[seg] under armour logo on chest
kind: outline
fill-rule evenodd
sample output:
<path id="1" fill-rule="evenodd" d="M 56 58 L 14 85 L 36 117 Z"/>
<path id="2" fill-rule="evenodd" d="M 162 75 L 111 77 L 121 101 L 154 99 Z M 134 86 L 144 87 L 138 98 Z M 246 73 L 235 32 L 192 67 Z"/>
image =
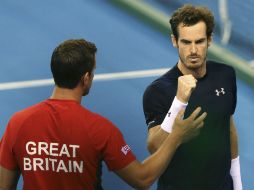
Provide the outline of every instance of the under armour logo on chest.
<path id="1" fill-rule="evenodd" d="M 221 88 L 221 90 L 216 89 L 215 92 L 216 92 L 216 96 L 224 95 L 225 93 L 225 92 L 224 88 Z"/>

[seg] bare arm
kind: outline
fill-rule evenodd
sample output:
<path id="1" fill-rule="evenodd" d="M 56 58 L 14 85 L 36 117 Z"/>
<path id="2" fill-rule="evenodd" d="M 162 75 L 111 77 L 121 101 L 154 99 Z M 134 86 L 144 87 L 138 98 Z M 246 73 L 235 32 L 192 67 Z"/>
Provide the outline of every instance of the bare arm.
<path id="1" fill-rule="evenodd" d="M 143 161 L 143 163 L 140 163 L 136 160 L 126 167 L 116 172 L 121 178 L 133 187 L 140 189 L 147 189 L 164 171 L 168 165 L 172 158 L 175 152 L 179 145 L 183 142 L 185 138 L 189 138 L 190 135 L 192 135 L 193 131 L 198 131 L 203 125 L 203 121 L 206 116 L 206 113 L 203 113 L 200 117 L 196 118 L 201 109 L 197 108 L 191 115 L 190 117 L 184 120 L 182 118 L 184 110 L 180 111 L 175 120 L 173 128 L 172 133 L 168 134 L 166 138 L 162 144 L 155 153 Z"/>
<path id="2" fill-rule="evenodd" d="M 162 174 L 170 161 L 180 143 L 180 139 L 177 135 L 171 134 L 172 139 L 173 140 L 169 142 L 165 142 L 158 151 L 151 156 L 146 159 L 141 163 L 140 162 L 136 160 L 126 167 L 116 172 L 119 176 L 131 186 L 138 189 L 147 189 L 156 179 L 158 177 Z"/>
<path id="3" fill-rule="evenodd" d="M 169 133 L 165 132 L 161 127 L 162 126 L 158 125 L 154 127 L 150 129 L 149 129 L 147 141 L 147 146 L 148 150 L 152 155 L 156 150 L 160 149 L 159 148 L 168 137 L 168 135 L 170 139 Z M 199 134 L 199 131 L 192 131 L 192 133 L 188 135 L 190 136 L 184 138 L 183 141 L 183 142 L 187 142 L 191 139 L 195 137 Z"/>
<path id="4" fill-rule="evenodd" d="M 17 186 L 18 181 L 20 174 L 21 173 L 17 170 L 9 170 L 1 166 L 0 167 L 0 190 L 15 190 Z"/>
<path id="5" fill-rule="evenodd" d="M 231 149 L 231 159 L 234 159 L 238 157 L 238 138 L 236 129 L 233 117 L 232 115 L 230 118 L 230 133 Z"/>
<path id="6" fill-rule="evenodd" d="M 149 129 L 147 141 L 147 145 L 148 151 L 152 154 L 159 148 L 168 136 L 169 134 L 163 130 L 160 126 L 161 125 L 158 125 L 154 127 Z"/>
<path id="7" fill-rule="evenodd" d="M 238 145 L 238 140 L 236 128 L 234 123 L 233 116 L 231 116 L 230 121 L 230 133 L 231 151 L 231 166 L 230 173 L 231 175 L 233 180 L 233 184 L 234 190 L 242 190 L 243 188 L 242 182 L 241 179 L 240 162 L 239 158 Z"/>

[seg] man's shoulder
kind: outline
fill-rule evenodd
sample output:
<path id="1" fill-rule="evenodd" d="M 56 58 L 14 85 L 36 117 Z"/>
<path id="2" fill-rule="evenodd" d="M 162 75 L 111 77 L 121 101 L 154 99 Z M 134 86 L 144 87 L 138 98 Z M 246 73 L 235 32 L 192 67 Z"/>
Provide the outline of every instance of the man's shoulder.
<path id="1" fill-rule="evenodd" d="M 209 60 L 208 62 L 207 60 L 207 65 L 209 70 L 211 71 L 218 72 L 234 72 L 234 68 L 231 66 L 224 63 L 219 62 L 211 60 Z"/>
<path id="2" fill-rule="evenodd" d="M 22 119 L 23 119 L 32 115 L 35 113 L 42 111 L 43 102 L 42 102 L 29 106 L 28 107 L 14 113 L 11 119 L 13 120 Z"/>
<path id="3" fill-rule="evenodd" d="M 108 124 L 112 122 L 107 118 L 100 114 L 84 108 L 85 113 L 86 111 L 86 116 L 88 117 L 91 122 L 99 123 L 103 123 Z"/>
<path id="4" fill-rule="evenodd" d="M 176 72 L 175 73 L 175 68 L 172 68 L 172 69 L 168 71 L 162 75 L 158 78 L 151 82 L 147 87 L 145 91 L 145 93 L 149 91 L 162 91 L 166 89 L 168 89 L 172 86 L 176 85 L 177 83 L 178 76 Z"/>
<path id="5" fill-rule="evenodd" d="M 38 118 L 42 119 L 45 115 L 55 114 L 54 113 L 66 115 L 66 110 L 69 110 L 70 114 L 69 115 L 75 114 L 74 115 L 78 118 L 82 118 L 86 117 L 88 121 L 93 120 L 97 120 L 101 119 L 102 120 L 106 120 L 102 116 L 89 110 L 82 106 L 78 104 L 77 103 L 74 107 L 70 107 L 73 109 L 68 109 L 70 108 L 66 106 L 68 104 L 53 104 L 48 100 L 46 100 L 30 106 L 19 111 L 15 112 L 11 118 L 11 121 L 23 121 L 30 118 Z M 62 106 L 65 105 L 66 107 Z"/>
<path id="6" fill-rule="evenodd" d="M 38 104 L 32 105 L 30 106 L 14 113 L 11 117 L 8 123 L 8 129 L 14 133 L 12 134 L 17 134 L 20 128 L 24 123 L 32 118 L 33 120 L 35 117 L 36 113 L 41 112 L 41 103 L 36 103 Z"/>
<path id="7" fill-rule="evenodd" d="M 94 143 L 98 143 L 105 142 L 105 140 L 108 140 L 112 135 L 117 136 L 115 135 L 120 135 L 122 134 L 118 127 L 110 120 L 102 115 L 91 111 L 90 110 L 86 110 L 86 117 L 85 115 L 86 121 L 86 127 L 89 137 L 94 140 Z"/>
<path id="8" fill-rule="evenodd" d="M 166 105 L 168 104 L 168 100 L 175 96 L 177 88 L 177 83 L 179 75 L 178 71 L 174 69 L 176 69 L 177 68 L 173 68 L 167 72 L 160 77 L 155 80 L 148 86 L 144 92 L 143 97 L 143 108 L 146 113 L 148 109 L 149 110 L 154 110 L 156 106 L 159 110 L 160 105 Z"/>
<path id="9" fill-rule="evenodd" d="M 93 130 L 101 130 L 105 131 L 118 130 L 118 129 L 113 123 L 111 120 L 100 114 L 87 109 L 83 107 L 82 106 L 83 112 L 84 113 L 79 115 L 83 118 L 86 118 L 86 122 L 92 131 Z"/>

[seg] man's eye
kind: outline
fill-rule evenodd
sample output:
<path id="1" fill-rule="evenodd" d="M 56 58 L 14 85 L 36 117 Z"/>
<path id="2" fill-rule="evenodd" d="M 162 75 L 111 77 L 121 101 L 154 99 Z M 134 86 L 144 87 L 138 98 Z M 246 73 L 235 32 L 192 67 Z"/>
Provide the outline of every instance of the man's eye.
<path id="1" fill-rule="evenodd" d="M 196 44 L 200 44 L 204 43 L 204 40 L 200 40 L 196 42 Z"/>
<path id="2" fill-rule="evenodd" d="M 191 43 L 192 42 L 186 41 L 182 41 L 183 44 L 187 45 Z"/>

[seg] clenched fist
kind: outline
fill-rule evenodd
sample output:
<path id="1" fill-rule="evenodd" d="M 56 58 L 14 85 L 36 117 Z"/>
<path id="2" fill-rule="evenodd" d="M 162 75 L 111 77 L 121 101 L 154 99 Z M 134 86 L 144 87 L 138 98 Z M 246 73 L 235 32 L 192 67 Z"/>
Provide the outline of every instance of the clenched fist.
<path id="1" fill-rule="evenodd" d="M 178 83 L 177 92 L 176 96 L 178 100 L 184 103 L 186 103 L 188 102 L 192 92 L 195 89 L 197 81 L 192 75 L 183 75 L 185 76 L 180 76 L 178 79 Z"/>

